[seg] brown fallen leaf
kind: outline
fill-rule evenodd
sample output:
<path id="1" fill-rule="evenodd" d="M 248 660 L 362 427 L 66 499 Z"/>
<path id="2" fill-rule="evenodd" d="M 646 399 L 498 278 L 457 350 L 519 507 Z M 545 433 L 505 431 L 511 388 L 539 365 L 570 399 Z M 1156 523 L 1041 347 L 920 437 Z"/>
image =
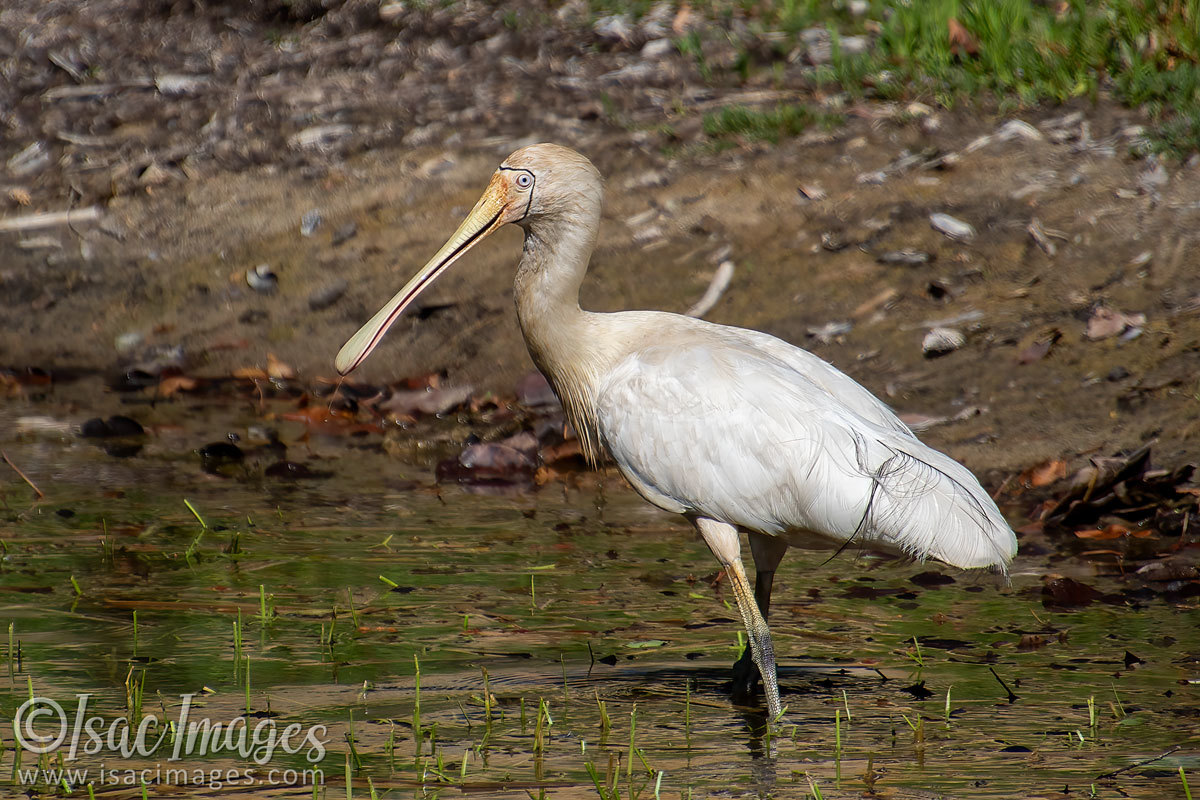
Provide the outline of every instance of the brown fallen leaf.
<path id="1" fill-rule="evenodd" d="M 967 56 L 976 56 L 979 51 L 979 44 L 977 39 L 968 31 L 964 25 L 955 18 L 951 17 L 948 21 L 948 33 L 951 53 L 960 58 Z"/>
<path id="2" fill-rule="evenodd" d="M 412 390 L 435 389 L 439 388 L 443 377 L 441 373 L 437 372 L 430 372 L 404 378 L 399 382 L 399 386 L 406 390 Z"/>
<path id="3" fill-rule="evenodd" d="M 173 375 L 162 379 L 158 384 L 155 392 L 158 397 L 171 397 L 180 392 L 188 392 L 193 391 L 200 385 L 196 379 L 183 375 Z"/>
<path id="4" fill-rule="evenodd" d="M 1061 332 L 1057 330 L 1052 330 L 1037 339 L 1021 351 L 1017 357 L 1018 364 L 1030 364 L 1045 358 L 1051 351 L 1061 337 Z"/>
<path id="5" fill-rule="evenodd" d="M 1051 350 L 1053 342 L 1046 340 L 1041 341 L 1037 341 L 1027 347 L 1018 354 L 1017 360 L 1019 364 L 1026 364 L 1033 363 L 1045 357 Z"/>
<path id="6" fill-rule="evenodd" d="M 521 431 L 497 443 L 509 447 L 522 453 L 531 459 L 537 459 L 538 443 L 537 439 L 530 431 Z"/>
<path id="7" fill-rule="evenodd" d="M 439 464 L 436 473 L 439 480 L 453 479 L 461 483 L 493 481 L 520 482 L 531 481 L 536 468 L 533 458 L 520 450 L 502 443 L 481 443 L 466 446 L 456 459 L 450 459 Z"/>
<path id="8" fill-rule="evenodd" d="M 1077 606 L 1086 606 L 1103 597 L 1101 592 L 1088 585 L 1067 577 L 1058 577 L 1047 580 L 1042 591 L 1044 605 Z"/>
<path id="9" fill-rule="evenodd" d="M 1122 334 L 1131 329 L 1139 328 L 1146 323 L 1146 315 L 1141 313 L 1135 314 L 1126 314 L 1104 306 L 1097 306 L 1088 321 L 1085 335 L 1091 340 L 1100 340 Z"/>
<path id="10" fill-rule="evenodd" d="M 1122 538 L 1130 534 L 1129 529 L 1118 524 L 1111 524 L 1103 529 L 1091 529 L 1075 531 L 1075 536 L 1080 539 L 1101 540 L 1106 540 Z"/>
<path id="11" fill-rule="evenodd" d="M 558 405 L 558 400 L 547 380 L 540 372 L 528 372 L 518 380 L 515 389 L 518 402 L 527 407 Z"/>
<path id="12" fill-rule="evenodd" d="M 257 367 L 245 367 L 234 370 L 232 374 L 234 378 L 245 380 L 268 380 L 269 377 L 266 371 Z"/>
<path id="13" fill-rule="evenodd" d="M 1200 568 L 1181 558 L 1173 557 L 1160 561 L 1150 562 L 1137 570 L 1138 576 L 1145 580 L 1170 582 L 1192 580 L 1200 578 Z"/>
<path id="14" fill-rule="evenodd" d="M 332 435 L 350 435 L 362 433 L 379 433 L 383 431 L 379 425 L 368 423 L 358 423 L 349 412 L 331 409 L 326 405 L 314 404 L 294 411 L 282 413 L 278 418 L 289 421 L 304 423 L 309 430 Z"/>
<path id="15" fill-rule="evenodd" d="M 562 461 L 570 459 L 582 459 L 582 452 L 580 443 L 578 439 L 570 439 L 555 445 L 548 446 L 542 449 L 541 456 L 543 463 L 548 464 L 555 464 Z"/>
<path id="16" fill-rule="evenodd" d="M 19 382 L 16 377 L 11 375 L 0 373 L 0 396 L 5 396 L 11 398 L 15 398 L 21 396 L 23 390 Z"/>
<path id="17" fill-rule="evenodd" d="M 683 35 L 692 25 L 692 21 L 693 13 L 689 4 L 685 2 L 679 8 L 672 22 L 672 31 L 677 36 Z"/>
<path id="18" fill-rule="evenodd" d="M 268 351 L 267 358 L 267 367 L 266 372 L 271 379 L 282 380 L 290 380 L 296 378 L 296 371 L 291 366 L 280 360 L 272 353 Z"/>
<path id="19" fill-rule="evenodd" d="M 388 398 L 378 403 L 375 407 L 381 412 L 395 416 L 412 416 L 416 414 L 439 415 L 446 413 L 460 406 L 469 399 L 473 391 L 469 385 L 460 387 L 434 388 L 411 390 L 397 390 Z"/>
<path id="20" fill-rule="evenodd" d="M 535 485 L 540 487 L 563 478 L 563 474 L 556 470 L 543 465 L 538 467 L 534 475 L 533 480 Z"/>
<path id="21" fill-rule="evenodd" d="M 1027 483 L 1034 488 L 1038 488 L 1052 484 L 1066 477 L 1067 473 L 1067 466 L 1064 460 L 1050 460 L 1031 468 Z"/>

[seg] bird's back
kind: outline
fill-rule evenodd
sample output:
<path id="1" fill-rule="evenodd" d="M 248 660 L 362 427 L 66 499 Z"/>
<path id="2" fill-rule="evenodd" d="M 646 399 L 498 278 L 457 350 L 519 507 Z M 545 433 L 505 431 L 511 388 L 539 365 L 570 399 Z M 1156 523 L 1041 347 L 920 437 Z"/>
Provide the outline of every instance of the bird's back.
<path id="1" fill-rule="evenodd" d="M 858 546 L 936 559 L 961 567 L 1006 567 L 1016 549 L 1015 537 L 991 499 L 966 467 L 920 442 L 892 412 L 861 386 L 819 358 L 765 334 L 662 315 L 659 339 L 632 349 L 605 374 L 596 399 L 600 438 L 630 482 L 651 502 L 674 512 L 707 517 L 781 537 L 804 546 Z"/>

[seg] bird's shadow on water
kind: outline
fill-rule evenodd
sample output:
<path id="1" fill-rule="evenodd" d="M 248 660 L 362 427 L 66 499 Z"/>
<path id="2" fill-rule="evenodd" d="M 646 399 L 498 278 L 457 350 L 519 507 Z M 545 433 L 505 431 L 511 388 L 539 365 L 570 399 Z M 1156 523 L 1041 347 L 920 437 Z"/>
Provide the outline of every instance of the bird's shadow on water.
<path id="1" fill-rule="evenodd" d="M 738 706 L 731 703 L 732 667 L 692 667 L 669 664 L 642 664 L 593 669 L 583 679 L 610 686 L 606 694 L 613 695 L 612 684 L 624 685 L 626 693 L 643 693 L 648 700 L 658 699 L 683 701 L 690 689 L 691 696 L 704 698 L 707 706 L 716 703 L 730 703 L 732 707 L 750 710 L 753 706 Z M 874 688 L 894 678 L 872 667 L 822 663 L 782 665 L 776 669 L 784 706 L 789 699 L 799 700 L 807 696 L 823 697 L 844 690 Z M 787 716 L 795 724 L 794 714 L 804 714 L 799 704 L 793 703 Z M 758 703 L 765 718 L 765 702 Z M 757 698 L 762 701 L 761 687 L 757 692 Z"/>

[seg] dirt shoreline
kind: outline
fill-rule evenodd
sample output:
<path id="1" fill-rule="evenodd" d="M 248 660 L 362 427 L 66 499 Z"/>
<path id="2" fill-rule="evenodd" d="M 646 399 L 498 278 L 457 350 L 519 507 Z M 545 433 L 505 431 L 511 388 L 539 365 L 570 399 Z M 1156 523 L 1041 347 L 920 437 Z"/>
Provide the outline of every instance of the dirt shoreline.
<path id="1" fill-rule="evenodd" d="M 864 103 L 848 105 L 846 125 L 773 145 L 746 143 L 720 153 L 697 145 L 701 110 L 753 99 L 775 104 L 789 95 L 757 87 L 706 87 L 676 54 L 640 73 L 640 45 L 577 40 L 552 41 L 544 29 L 498 30 L 491 16 L 410 23 L 407 38 L 356 18 L 347 2 L 342 23 L 174 14 L 139 5 L 162 38 L 189 32 L 198 51 L 145 62 L 154 31 L 142 31 L 103 78 L 113 84 L 143 75 L 198 73 L 197 53 L 211 37 L 206 87 L 175 92 L 135 85 L 104 98 L 47 99 L 46 91 L 78 84 L 59 66 L 12 83 L 11 137 L 4 142 L 6 205 L 0 218 L 98 204 L 100 220 L 0 235 L 0 363 L 13 370 L 154 371 L 166 363 L 188 375 L 223 376 L 275 356 L 310 381 L 333 376 L 332 357 L 345 338 L 443 242 L 503 156 L 523 142 L 550 138 L 591 155 L 608 179 L 604 227 L 581 302 L 592 309 L 657 308 L 682 312 L 700 298 L 722 257 L 735 262 L 734 281 L 707 318 L 771 332 L 829 359 L 905 414 L 950 419 L 922 435 L 979 471 L 1004 476 L 1045 458 L 1106 454 L 1157 439 L 1156 460 L 1168 464 L 1194 459 L 1200 404 L 1200 265 L 1192 248 L 1200 212 L 1197 166 L 1150 162 L 1129 155 L 1139 116 L 1108 101 L 1013 115 L 1032 127 L 1003 129 L 1006 119 Z M 367 382 L 444 369 L 452 382 L 507 392 L 530 365 L 512 312 L 511 281 L 520 234 L 513 228 L 457 266 L 394 331 L 361 372 Z M 121 2 L 92 5 L 92 28 L 50 24 L 67 12 L 19 2 L 3 16 L 40 32 L 17 58 L 40 64 L 52 52 L 77 53 L 88 32 L 110 42 L 124 26 L 99 34 Z M 240 63 L 302 99 L 258 97 L 212 111 L 201 101 L 214 84 L 247 80 Z M 924 357 L 921 342 L 935 322 L 964 333 L 965 346 L 937 360 Z M 11 159 L 35 141 L 47 142 L 53 156 L 40 171 L 16 176 Z M 1101 308 L 1146 320 L 1093 340 L 1088 326 Z M 933 213 L 948 214 L 976 229 L 972 241 L 956 241 L 930 227 Z M 348 125 L 350 131 L 308 148 L 294 137 L 323 125 Z M 278 278 L 267 295 L 247 286 L 246 273 L 262 263 Z M 909 267 L 877 259 L 897 250 L 927 253 L 930 260 Z M 272 24 L 280 27 L 285 46 L 265 46 Z M 471 78 L 486 62 L 501 65 L 474 86 Z M 59 135 L 68 130 L 104 143 L 72 143 Z M 321 220 L 308 237 L 300 227 L 313 210 Z M 361 96 L 366 75 L 383 94 Z M 389 81 L 388 57 L 403 74 Z M 201 130 L 219 117 L 221 134 Z M 24 187 L 29 206 L 12 199 Z"/>

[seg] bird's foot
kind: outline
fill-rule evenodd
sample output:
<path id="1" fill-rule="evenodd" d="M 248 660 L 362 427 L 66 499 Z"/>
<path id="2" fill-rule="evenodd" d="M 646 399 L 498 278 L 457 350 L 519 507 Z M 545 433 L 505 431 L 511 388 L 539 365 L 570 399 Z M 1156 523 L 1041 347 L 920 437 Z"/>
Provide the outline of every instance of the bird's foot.
<path id="1" fill-rule="evenodd" d="M 761 685 L 761 677 L 759 669 L 752 659 L 751 649 L 747 647 L 743 654 L 733 666 L 732 670 L 733 676 L 731 688 L 732 701 L 740 705 L 747 705 L 752 703 L 757 699 Z"/>

